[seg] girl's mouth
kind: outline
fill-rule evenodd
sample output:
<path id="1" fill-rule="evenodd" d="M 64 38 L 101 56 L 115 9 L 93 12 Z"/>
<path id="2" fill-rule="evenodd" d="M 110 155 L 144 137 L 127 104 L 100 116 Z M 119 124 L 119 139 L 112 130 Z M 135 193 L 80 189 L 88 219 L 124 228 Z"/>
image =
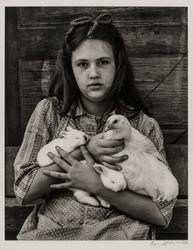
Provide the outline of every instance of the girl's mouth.
<path id="1" fill-rule="evenodd" d="M 91 87 L 98 87 L 104 85 L 101 83 L 92 83 L 87 86 Z"/>

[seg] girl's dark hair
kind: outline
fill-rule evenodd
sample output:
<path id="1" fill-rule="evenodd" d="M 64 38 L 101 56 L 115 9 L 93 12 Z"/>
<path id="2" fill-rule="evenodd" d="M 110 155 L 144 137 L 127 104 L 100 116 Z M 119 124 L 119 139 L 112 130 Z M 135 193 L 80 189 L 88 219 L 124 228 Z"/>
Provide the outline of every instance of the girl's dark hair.
<path id="1" fill-rule="evenodd" d="M 114 98 L 112 99 L 117 103 L 121 100 L 127 105 L 133 107 L 137 111 L 142 110 L 146 111 L 142 99 L 137 90 L 134 83 L 134 75 L 123 40 L 117 28 L 113 25 L 111 21 L 101 21 L 100 16 L 93 21 L 93 19 L 89 17 L 84 17 L 77 19 L 71 23 L 71 27 L 67 33 L 61 50 L 58 55 L 56 67 L 56 73 L 51 83 L 49 92 L 49 96 L 55 96 L 63 102 L 63 113 L 67 113 L 73 103 L 77 103 L 78 100 L 80 100 L 80 92 L 78 87 L 73 73 L 71 59 L 73 51 L 79 47 L 81 43 L 87 39 L 94 39 L 101 40 L 110 44 L 112 48 L 115 61 L 116 69 L 115 80 L 114 78 L 113 86 L 110 92 L 110 96 Z M 103 13 L 102 17 L 106 16 Z"/>

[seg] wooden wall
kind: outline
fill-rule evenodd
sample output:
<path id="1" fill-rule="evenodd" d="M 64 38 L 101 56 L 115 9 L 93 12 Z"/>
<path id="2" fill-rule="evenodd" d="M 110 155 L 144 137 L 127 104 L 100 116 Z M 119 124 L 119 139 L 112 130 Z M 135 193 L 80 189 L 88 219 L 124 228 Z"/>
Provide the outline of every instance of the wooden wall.
<path id="1" fill-rule="evenodd" d="M 161 125 L 164 135 L 166 143 L 187 143 L 187 28 L 187 8 L 183 7 L 89 7 L 6 7 L 6 146 L 16 146 L 20 145 L 27 122 L 37 102 L 47 95 L 50 77 L 54 70 L 54 65 L 57 53 L 60 47 L 69 23 L 72 19 L 84 15 L 88 15 L 97 16 L 100 12 L 109 11 L 114 15 L 114 23 L 119 29 L 122 34 L 129 52 L 130 60 L 135 71 L 137 87 L 141 92 L 149 109 Z"/>
<path id="2" fill-rule="evenodd" d="M 113 14 L 115 24 L 123 35 L 136 76 L 136 84 L 151 112 L 159 122 L 163 131 L 166 144 L 180 144 L 178 145 L 166 145 L 167 158 L 174 174 L 179 182 L 180 190 L 172 222 L 167 230 L 157 231 L 157 239 L 187 239 L 188 202 L 187 198 L 188 192 L 187 145 L 187 99 L 188 95 L 187 82 L 187 8 L 181 7 L 83 7 L 6 7 L 5 54 L 5 78 L 6 124 L 5 177 L 6 206 L 5 213 L 6 230 L 5 239 L 14 239 L 27 215 L 31 212 L 32 207 L 20 207 L 14 197 L 13 184 L 14 180 L 13 161 L 20 145 L 27 122 L 37 102 L 48 94 L 49 81 L 53 73 L 57 53 L 60 48 L 69 23 L 72 19 L 85 15 L 97 16 L 100 12 L 109 11 Z"/>

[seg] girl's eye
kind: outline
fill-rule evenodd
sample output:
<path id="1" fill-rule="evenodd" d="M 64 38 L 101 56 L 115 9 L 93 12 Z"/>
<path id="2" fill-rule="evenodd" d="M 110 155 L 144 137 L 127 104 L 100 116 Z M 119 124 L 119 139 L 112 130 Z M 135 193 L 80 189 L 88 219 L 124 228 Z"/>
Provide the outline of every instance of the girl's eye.
<path id="1" fill-rule="evenodd" d="M 81 62 L 77 64 L 78 67 L 83 68 L 87 68 L 88 67 L 88 63 L 84 62 Z"/>
<path id="2" fill-rule="evenodd" d="M 109 61 L 107 60 L 101 60 L 100 62 L 99 60 L 99 65 L 105 66 L 105 65 L 109 64 Z"/>

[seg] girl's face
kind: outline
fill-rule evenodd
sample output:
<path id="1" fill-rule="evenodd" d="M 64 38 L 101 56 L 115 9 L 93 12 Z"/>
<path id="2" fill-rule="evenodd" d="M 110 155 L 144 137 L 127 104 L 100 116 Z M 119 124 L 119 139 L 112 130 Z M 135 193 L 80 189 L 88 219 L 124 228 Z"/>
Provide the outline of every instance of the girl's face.
<path id="1" fill-rule="evenodd" d="M 82 95 L 82 98 L 86 98 L 88 100 L 95 102 L 99 102 L 105 100 L 112 86 L 115 75 L 115 64 L 114 57 L 111 45 L 106 42 L 99 40 L 89 40 L 89 39 L 82 42 L 78 48 L 72 52 L 72 67 L 75 78 Z"/>

